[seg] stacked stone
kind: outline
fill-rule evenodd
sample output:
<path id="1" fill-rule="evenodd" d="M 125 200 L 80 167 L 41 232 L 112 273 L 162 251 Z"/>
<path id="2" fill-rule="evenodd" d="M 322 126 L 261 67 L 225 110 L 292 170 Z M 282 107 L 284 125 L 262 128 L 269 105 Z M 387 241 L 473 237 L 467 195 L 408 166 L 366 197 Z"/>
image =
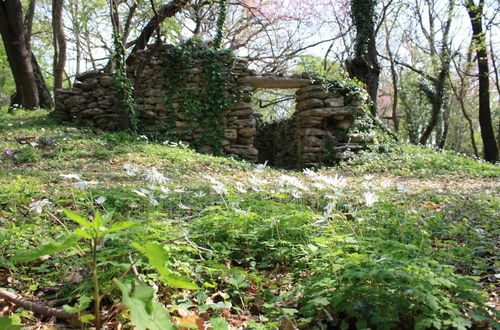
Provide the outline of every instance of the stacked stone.
<path id="1" fill-rule="evenodd" d="M 56 92 L 56 109 L 54 115 L 59 118 L 67 120 L 79 120 L 85 124 L 100 128 L 109 130 L 116 129 L 119 124 L 120 116 L 116 114 L 114 106 L 115 100 L 112 76 L 99 71 L 94 72 L 87 72 L 76 77 L 76 81 L 72 89 L 58 89 Z"/>
<path id="2" fill-rule="evenodd" d="M 350 158 L 355 151 L 361 148 L 358 137 L 344 134 L 346 130 L 354 126 L 353 115 L 364 110 L 355 104 L 347 104 L 343 98 L 324 91 L 321 86 L 313 85 L 308 79 L 300 77 L 266 76 L 257 76 L 248 66 L 248 62 L 237 58 L 234 65 L 234 74 L 227 91 L 228 95 L 236 91 L 241 99 L 223 114 L 226 120 L 222 145 L 224 152 L 235 157 L 255 162 L 260 154 L 256 147 L 263 151 L 263 157 L 268 157 L 276 165 L 287 167 L 298 167 L 315 166 L 325 163 L 325 150 L 333 151 L 333 156 L 338 159 Z M 165 100 L 168 96 L 166 92 L 164 66 L 160 55 L 166 46 L 138 52 L 127 73 L 135 86 L 134 97 L 136 102 L 138 119 L 142 128 L 148 131 L 163 132 L 173 127 L 183 141 L 200 147 L 200 151 L 209 153 L 213 151 L 210 145 L 199 146 L 202 137 L 211 129 L 194 122 L 186 114 L 181 112 L 182 97 L 170 99 L 167 107 Z M 88 72 L 77 77 L 73 89 L 57 89 L 55 115 L 66 120 L 79 120 L 86 124 L 103 129 L 118 129 L 124 116 L 115 112 L 115 94 L 112 75 L 101 72 Z M 257 119 L 259 115 L 252 107 L 252 98 L 255 88 L 299 88 L 296 94 L 296 111 L 292 118 L 267 126 L 267 131 L 257 134 Z M 180 87 L 194 92 L 203 89 L 203 58 L 192 58 L 192 66 Z"/>
<path id="3" fill-rule="evenodd" d="M 183 141 L 193 144 L 199 141 L 205 130 L 209 129 L 198 125 L 187 118 L 186 114 L 179 111 L 182 99 L 173 99 L 169 101 L 169 107 L 164 104 L 166 99 L 164 69 L 158 55 L 148 56 L 147 51 L 137 54 L 138 58 L 148 58 L 147 65 L 142 68 L 140 60 L 130 67 L 129 76 L 138 75 L 139 82 L 135 91 L 137 108 L 140 120 L 146 131 L 162 131 L 172 126 L 170 121 L 174 120 L 174 129 Z M 234 69 L 234 77 L 228 89 L 228 93 L 235 89 L 241 96 L 241 100 L 225 113 L 227 125 L 224 130 L 224 137 L 222 144 L 224 152 L 238 158 L 246 159 L 250 161 L 256 161 L 258 153 L 253 146 L 256 129 L 256 122 L 251 104 L 253 89 L 249 86 L 235 83 L 237 78 L 254 74 L 252 70 L 248 69 L 248 64 L 245 60 L 236 59 Z M 201 92 L 203 77 L 203 59 L 195 57 L 192 61 L 192 66 L 182 84 L 185 88 L 194 92 Z M 212 147 L 208 145 L 199 146 L 199 151 L 206 153 L 213 153 Z M 161 49 L 155 54 L 161 54 Z"/>
<path id="4" fill-rule="evenodd" d="M 336 159 L 344 159 L 352 156 L 352 151 L 362 148 L 356 141 L 339 133 L 354 126 L 353 114 L 363 109 L 363 108 L 345 104 L 344 97 L 339 97 L 327 92 L 318 85 L 312 85 L 301 88 L 296 92 L 296 112 L 294 115 L 297 125 L 299 139 L 298 143 L 299 163 L 299 167 L 317 166 L 324 162 L 325 154 L 326 141 L 330 140 L 333 144 L 332 148 Z"/>
<path id="5" fill-rule="evenodd" d="M 164 86 L 165 80 L 163 73 L 164 69 L 159 58 L 155 56 L 150 57 L 147 50 L 137 53 L 135 57 L 141 59 L 130 66 L 127 74 L 131 79 L 135 87 L 134 93 L 135 98 L 137 115 L 143 129 L 147 131 L 160 131 L 165 129 L 169 118 L 167 113 L 173 109 L 167 109 L 164 103 L 165 99 L 165 90 Z M 142 59 L 147 60 L 147 64 L 143 66 Z"/>
<path id="6" fill-rule="evenodd" d="M 258 151 L 254 146 L 254 142 L 257 131 L 256 113 L 252 107 L 252 95 L 255 89 L 248 85 L 235 83 L 237 79 L 247 76 L 256 75 L 253 71 L 248 68 L 248 62 L 242 59 L 236 59 L 234 69 L 234 73 L 235 79 L 229 88 L 235 90 L 240 96 L 240 101 L 234 105 L 231 109 L 226 112 L 227 126 L 225 130 L 225 138 L 223 145 L 225 153 L 229 154 L 236 158 L 246 159 L 252 162 L 256 162 L 258 158 Z"/>

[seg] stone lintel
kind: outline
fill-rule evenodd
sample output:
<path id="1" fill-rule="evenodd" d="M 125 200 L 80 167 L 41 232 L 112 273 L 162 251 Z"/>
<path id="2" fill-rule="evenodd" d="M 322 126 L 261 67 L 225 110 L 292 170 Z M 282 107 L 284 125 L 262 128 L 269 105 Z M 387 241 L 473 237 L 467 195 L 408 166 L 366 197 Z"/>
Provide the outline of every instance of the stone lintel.
<path id="1" fill-rule="evenodd" d="M 247 84 L 253 87 L 257 88 L 280 89 L 288 89 L 299 88 L 311 85 L 311 81 L 308 79 L 290 77 L 272 76 L 247 76 L 238 79 L 238 83 L 243 84 Z"/>

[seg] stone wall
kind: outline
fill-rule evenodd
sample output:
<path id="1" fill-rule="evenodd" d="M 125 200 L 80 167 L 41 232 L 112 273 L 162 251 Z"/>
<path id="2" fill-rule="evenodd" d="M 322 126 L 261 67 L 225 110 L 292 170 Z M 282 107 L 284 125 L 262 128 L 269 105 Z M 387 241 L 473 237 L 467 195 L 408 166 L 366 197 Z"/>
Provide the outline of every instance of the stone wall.
<path id="1" fill-rule="evenodd" d="M 361 149 L 359 138 L 351 134 L 349 130 L 355 127 L 355 114 L 363 115 L 364 110 L 361 106 L 354 104 L 346 104 L 344 97 L 339 97 L 324 91 L 320 86 L 312 85 L 298 90 L 296 95 L 297 105 L 293 120 L 297 122 L 298 130 L 298 167 L 316 166 L 325 163 L 330 163 L 333 161 L 351 158 L 354 151 Z"/>
<path id="2" fill-rule="evenodd" d="M 160 54 L 164 48 L 157 48 L 137 53 L 127 73 L 134 86 L 134 98 L 136 102 L 137 114 L 141 129 L 147 132 L 163 132 L 173 129 L 181 140 L 195 145 L 205 128 L 189 119 L 185 114 L 179 111 L 179 105 L 184 99 L 173 99 L 169 102 L 170 106 L 166 106 L 164 99 L 168 96 L 164 87 L 165 81 L 165 75 Z M 61 119 L 81 121 L 85 124 L 107 130 L 114 130 L 122 128 L 124 117 L 116 111 L 112 76 L 102 72 L 88 72 L 76 77 L 76 82 L 72 89 L 61 89 L 56 92 L 56 106 L 55 115 Z M 248 67 L 247 62 L 241 59 L 236 59 L 233 70 L 234 75 L 227 91 L 238 90 L 241 97 L 240 101 L 224 112 L 226 123 L 222 145 L 224 153 L 251 161 L 257 161 L 258 151 L 253 147 L 256 130 L 255 114 L 251 104 L 252 87 L 245 84 L 237 83 L 236 79 L 254 74 Z M 186 90 L 198 91 L 201 89 L 202 75 L 202 59 L 194 58 L 193 65 L 182 84 Z M 202 152 L 209 153 L 213 151 L 211 145 L 198 145 L 197 149 Z"/>
<path id="3" fill-rule="evenodd" d="M 343 98 L 324 91 L 321 87 L 302 77 L 258 76 L 248 68 L 248 63 L 240 59 L 236 59 L 227 92 L 239 91 L 240 101 L 224 112 L 225 123 L 222 144 L 223 152 L 234 157 L 245 159 L 253 162 L 269 160 L 272 164 L 287 167 L 299 167 L 312 166 L 350 157 L 354 151 L 360 148 L 356 138 L 344 133 L 354 125 L 353 114 L 362 111 L 361 107 L 345 103 Z M 137 53 L 135 59 L 127 72 L 134 86 L 134 97 L 136 104 L 138 120 L 143 131 L 164 133 L 172 128 L 180 139 L 193 145 L 201 152 L 210 153 L 214 151 L 210 145 L 199 145 L 201 134 L 210 134 L 207 129 L 192 121 L 178 108 L 183 99 L 171 99 L 166 103 L 164 98 L 172 96 L 167 95 L 165 84 L 165 69 L 160 55 L 167 45 Z M 77 77 L 73 88 L 56 90 L 56 105 L 55 116 L 65 120 L 75 120 L 104 130 L 116 130 L 122 128 L 126 121 L 123 114 L 117 113 L 115 106 L 115 95 L 112 75 L 101 72 L 88 72 Z M 261 115 L 252 108 L 252 95 L 256 88 L 298 88 L 296 95 L 296 111 L 292 118 L 282 122 L 264 125 L 257 133 L 257 118 Z M 193 58 L 191 67 L 182 84 L 183 88 L 198 92 L 202 87 L 203 71 L 202 58 Z"/>

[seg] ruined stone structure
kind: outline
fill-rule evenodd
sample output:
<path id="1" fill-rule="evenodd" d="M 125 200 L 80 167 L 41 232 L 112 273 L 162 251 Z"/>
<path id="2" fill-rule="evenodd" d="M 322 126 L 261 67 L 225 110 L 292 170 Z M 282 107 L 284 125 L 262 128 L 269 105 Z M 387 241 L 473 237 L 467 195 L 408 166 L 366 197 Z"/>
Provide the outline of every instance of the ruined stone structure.
<path id="1" fill-rule="evenodd" d="M 224 111 L 225 123 L 223 138 L 221 145 L 225 154 L 255 162 L 268 160 L 275 165 L 291 167 L 306 167 L 349 157 L 352 151 L 359 149 L 359 140 L 354 136 L 348 136 L 344 133 L 354 125 L 353 116 L 357 113 L 362 113 L 362 107 L 351 104 L 345 104 L 344 97 L 326 92 L 319 86 L 300 76 L 260 76 L 251 71 L 244 60 L 235 59 L 232 79 L 228 86 L 228 92 L 238 90 L 241 100 Z M 206 129 L 188 120 L 187 116 L 178 110 L 181 99 L 173 99 L 166 105 L 165 98 L 169 97 L 164 86 L 164 69 L 158 50 L 148 50 L 137 54 L 137 59 L 127 72 L 134 85 L 134 95 L 139 120 L 144 131 L 162 132 L 168 129 L 173 129 L 183 141 L 195 145 Z M 55 115 L 66 120 L 76 120 L 88 125 L 107 130 L 119 130 L 124 115 L 116 112 L 115 105 L 115 95 L 112 75 L 101 72 L 87 72 L 77 77 L 72 89 L 61 89 L 56 92 L 56 106 Z M 258 119 L 261 115 L 252 108 L 252 93 L 257 89 L 296 89 L 296 111 L 291 119 L 258 128 Z M 202 59 L 193 59 L 193 65 L 183 83 L 183 88 L 199 91 L 203 73 L 201 66 Z M 210 145 L 197 145 L 199 151 L 209 153 L 213 151 Z"/>

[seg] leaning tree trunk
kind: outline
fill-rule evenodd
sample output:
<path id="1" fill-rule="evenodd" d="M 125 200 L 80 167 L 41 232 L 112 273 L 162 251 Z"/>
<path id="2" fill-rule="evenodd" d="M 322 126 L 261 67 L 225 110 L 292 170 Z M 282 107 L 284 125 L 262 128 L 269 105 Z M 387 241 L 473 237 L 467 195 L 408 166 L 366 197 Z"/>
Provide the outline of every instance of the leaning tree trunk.
<path id="1" fill-rule="evenodd" d="M 479 77 L 479 121 L 484 150 L 484 160 L 491 162 L 496 162 L 499 157 L 499 152 L 494 133 L 491 116 L 489 84 L 489 69 L 486 36 L 482 24 L 482 18 L 484 6 L 484 0 L 480 0 L 477 6 L 473 0 L 467 0 L 465 3 L 470 19 L 473 31 L 472 38 L 476 51 Z"/>
<path id="2" fill-rule="evenodd" d="M 146 25 L 137 39 L 133 43 L 134 46 L 130 54 L 127 58 L 126 63 L 129 67 L 133 62 L 134 58 L 133 56 L 137 51 L 145 49 L 147 43 L 158 27 L 167 17 L 171 17 L 182 10 L 192 0 L 172 0 L 171 2 L 162 6 L 158 11 L 154 18 L 151 19 Z"/>
<path id="3" fill-rule="evenodd" d="M 54 54 L 53 72 L 54 78 L 54 92 L 58 89 L 62 88 L 63 82 L 64 70 L 66 59 L 66 43 L 63 26 L 62 15 L 64 0 L 52 0 L 52 26 L 53 32 Z"/>
<path id="4" fill-rule="evenodd" d="M 22 5 L 20 0 L 10 0 L 6 1 L 0 1 L 0 31 L 6 51 L 11 70 L 15 81 L 17 93 L 20 101 L 19 105 L 28 109 L 34 109 L 39 107 L 39 97 L 34 73 L 29 50 L 26 45 L 25 34 L 23 23 Z"/>

